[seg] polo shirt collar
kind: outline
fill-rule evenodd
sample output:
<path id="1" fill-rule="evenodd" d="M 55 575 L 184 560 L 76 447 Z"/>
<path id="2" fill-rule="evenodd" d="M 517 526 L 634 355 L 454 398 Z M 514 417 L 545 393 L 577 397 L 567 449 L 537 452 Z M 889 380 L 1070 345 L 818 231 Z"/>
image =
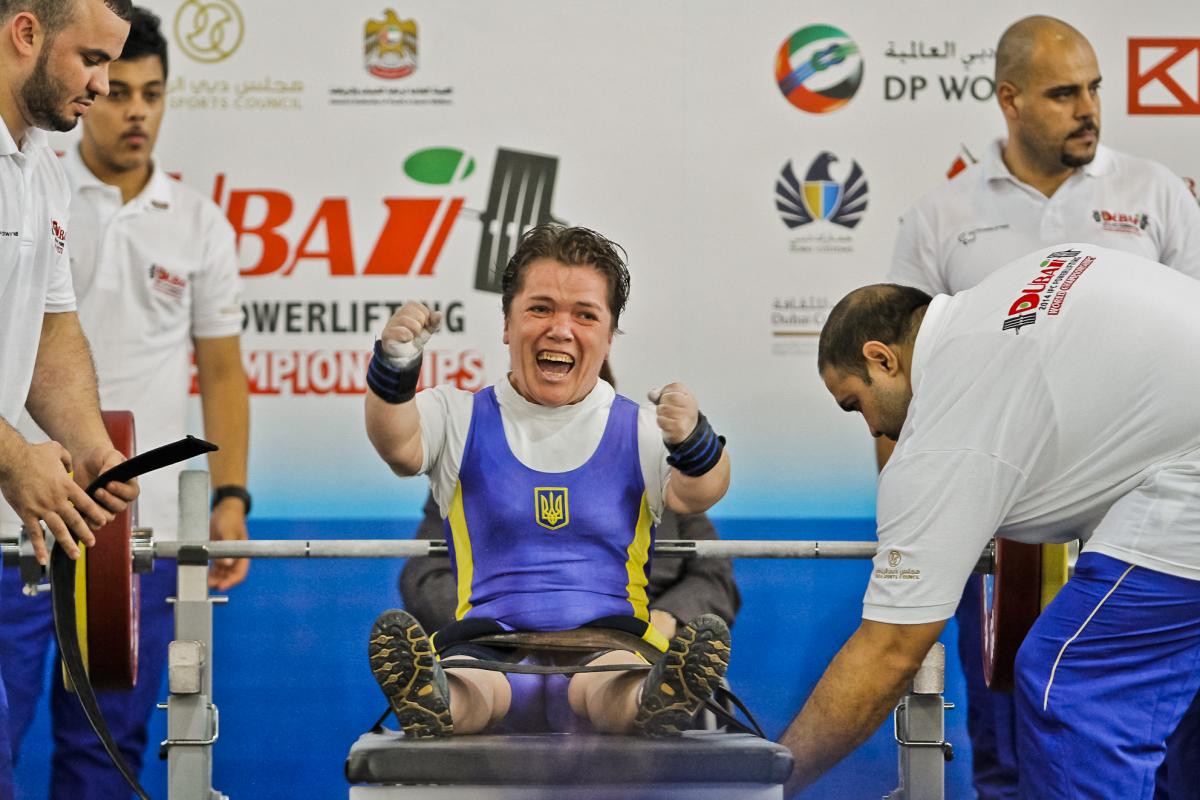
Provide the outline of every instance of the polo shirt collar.
<path id="1" fill-rule="evenodd" d="M 1100 177 L 1108 174 L 1112 172 L 1114 167 L 1114 160 L 1111 151 L 1102 144 L 1098 144 L 1096 154 L 1092 161 L 1082 168 L 1083 173 L 1090 177 Z"/>
<path id="2" fill-rule="evenodd" d="M 9 130 L 7 124 L 0 124 L 0 156 L 10 156 L 22 151 L 26 153 L 34 149 L 48 146 L 48 138 L 46 132 L 37 128 L 28 128 L 25 134 L 23 146 L 18 147 Z"/>
<path id="3" fill-rule="evenodd" d="M 169 206 L 171 195 L 170 179 L 163 170 L 159 168 L 156 162 L 152 162 L 150 178 L 145 187 L 131 202 L 141 207 L 152 205 L 159 207 Z M 84 162 L 76 145 L 68 150 L 63 162 L 71 184 L 76 190 L 84 188 L 99 188 L 106 191 L 113 191 L 117 188 L 104 183 L 94 175 Z"/>
<path id="4" fill-rule="evenodd" d="M 1010 171 L 1003 160 L 1002 153 L 1006 141 L 1003 137 L 993 141 L 985 151 L 981 162 L 984 172 L 984 177 L 986 181 L 999 180 L 1007 180 L 1020 184 L 1021 182 Z M 1092 161 L 1079 171 L 1089 177 L 1100 177 L 1108 174 L 1112 171 L 1114 164 L 1112 151 L 1102 144 L 1098 144 L 1096 154 Z"/>
<path id="5" fill-rule="evenodd" d="M 939 294 L 933 298 L 928 307 L 914 343 L 914 350 L 910 368 L 912 391 L 914 396 L 918 393 L 930 352 L 934 350 L 939 339 L 950 299 L 949 295 Z"/>

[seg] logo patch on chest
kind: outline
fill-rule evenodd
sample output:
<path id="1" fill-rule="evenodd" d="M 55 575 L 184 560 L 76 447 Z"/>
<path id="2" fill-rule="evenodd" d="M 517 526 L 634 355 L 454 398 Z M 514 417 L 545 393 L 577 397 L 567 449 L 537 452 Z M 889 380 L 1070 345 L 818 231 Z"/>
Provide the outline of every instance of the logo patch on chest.
<path id="1" fill-rule="evenodd" d="M 1149 222 L 1149 216 L 1144 213 L 1122 213 L 1103 210 L 1093 210 L 1092 217 L 1104 230 L 1114 232 L 1138 234 L 1145 230 Z"/>
<path id="2" fill-rule="evenodd" d="M 567 487 L 536 487 L 534 491 L 535 519 L 537 524 L 550 530 L 557 530 L 566 526 L 569 522 L 569 514 L 568 491 Z"/>
<path id="3" fill-rule="evenodd" d="M 149 274 L 152 289 L 175 300 L 182 300 L 188 283 L 186 278 L 175 274 L 157 264 L 152 264 L 149 269 Z"/>

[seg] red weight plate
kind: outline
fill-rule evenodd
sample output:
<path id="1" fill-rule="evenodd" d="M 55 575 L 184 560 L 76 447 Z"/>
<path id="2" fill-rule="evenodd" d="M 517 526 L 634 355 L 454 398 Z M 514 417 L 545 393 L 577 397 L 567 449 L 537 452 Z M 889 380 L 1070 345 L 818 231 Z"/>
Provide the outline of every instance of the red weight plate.
<path id="1" fill-rule="evenodd" d="M 137 681 L 140 576 L 132 573 L 131 530 L 137 524 L 135 502 L 117 516 L 115 520 L 96 532 L 96 545 L 89 549 L 87 559 L 87 640 L 90 679 L 95 689 L 131 689 Z M 103 411 L 103 419 L 114 446 L 128 458 L 136 453 L 134 418 L 130 411 Z"/>
<path id="2" fill-rule="evenodd" d="M 1012 690 L 1017 651 L 1040 612 L 1041 580 L 1041 546 L 997 538 L 996 542 L 994 572 L 984 576 L 981 592 L 982 651 L 984 679 L 989 688 L 995 690 Z"/>

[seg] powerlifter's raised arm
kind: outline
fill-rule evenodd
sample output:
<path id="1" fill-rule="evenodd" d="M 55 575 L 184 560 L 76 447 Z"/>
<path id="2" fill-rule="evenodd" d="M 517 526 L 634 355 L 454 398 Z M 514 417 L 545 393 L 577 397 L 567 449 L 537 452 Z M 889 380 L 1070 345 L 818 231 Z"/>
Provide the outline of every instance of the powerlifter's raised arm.
<path id="1" fill-rule="evenodd" d="M 724 449 L 724 438 L 717 435 L 702 413 L 694 395 L 682 383 L 672 383 L 649 393 L 649 399 L 657 406 L 657 421 L 669 453 L 668 462 L 672 467 L 670 480 L 667 485 L 666 502 L 671 509 L 680 514 L 700 513 L 708 509 L 723 497 L 728 488 L 730 476 L 729 456 Z"/>
<path id="2" fill-rule="evenodd" d="M 429 338 L 440 326 L 443 315 L 418 302 L 408 302 L 392 316 L 376 343 L 367 378 L 369 390 L 366 394 L 366 426 L 369 439 L 380 456 L 398 476 L 412 476 L 419 472 L 423 459 L 419 411 L 413 399 L 420 376 L 422 350 Z"/>

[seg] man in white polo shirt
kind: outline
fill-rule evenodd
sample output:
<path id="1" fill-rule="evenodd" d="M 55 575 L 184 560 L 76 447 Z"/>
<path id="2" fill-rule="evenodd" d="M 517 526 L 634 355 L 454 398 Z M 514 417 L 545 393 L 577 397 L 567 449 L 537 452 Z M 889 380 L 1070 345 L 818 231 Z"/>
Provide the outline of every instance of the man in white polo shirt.
<path id="1" fill-rule="evenodd" d="M 1100 71 L 1093 50 L 1084 36 L 1068 24 L 1049 17 L 1030 17 L 1013 24 L 1001 38 L 996 51 L 996 93 L 1009 135 L 989 145 L 979 164 L 920 199 L 903 217 L 887 281 L 922 289 L 929 294 L 952 293 L 974 286 L 999 266 L 1039 246 L 1065 240 L 1083 241 L 1132 252 L 1200 278 L 1200 208 L 1180 178 L 1156 162 L 1120 153 L 1100 145 Z M 968 726 L 971 734 L 975 787 L 983 800 L 1014 797 L 1016 773 L 1011 694 L 986 690 L 980 665 L 978 576 L 971 578 L 959 609 L 959 650 L 968 686 Z M 1171 798 L 1200 797 L 1200 781 L 1183 781 L 1194 786 L 1188 794 L 1177 781 Z M 881 465 L 892 450 L 889 440 L 879 438 L 876 449 Z M 1168 762 L 1183 772 L 1174 750 Z M 1191 725 L 1197 715 L 1189 714 L 1184 725 Z"/>
<path id="2" fill-rule="evenodd" d="M 168 176 L 151 158 L 164 110 L 167 55 L 157 16 L 135 7 L 129 37 L 109 73 L 110 94 L 98 100 L 84 122 L 81 142 L 67 152 L 63 162 L 72 193 L 71 266 L 82 325 L 93 347 L 103 407 L 133 410 L 139 447 L 145 450 L 185 435 L 190 374 L 189 346 L 194 346 L 206 435 L 221 448 L 208 458 L 217 492 L 211 521 L 213 539 L 245 539 L 249 496 L 245 491 L 248 407 L 247 386 L 240 359 L 240 287 L 232 228 L 212 202 Z M 158 697 L 172 629 L 172 611 L 165 599 L 175 593 L 173 570 L 158 570 L 142 577 L 139 682 L 133 692 L 99 692 L 99 702 L 112 731 L 134 770 L 140 767 L 147 740 L 147 725 Z M 0 584 L 0 666 L 11 707 L 9 731 L 15 754 L 36 710 L 53 633 L 49 596 L 22 597 L 18 576 L 9 573 Z M 50 699 L 54 743 L 51 797 L 79 800 L 128 796 L 129 788 L 104 753 L 75 699 L 54 679 Z M 143 476 L 138 519 L 162 541 L 177 538 L 179 465 Z M 214 564 L 209 585 L 222 591 L 242 580 L 248 565 L 240 561 Z M 21 427 L 31 441 L 45 436 L 29 423 Z"/>
<path id="3" fill-rule="evenodd" d="M 46 564 L 47 552 L 41 536 L 43 523 L 71 558 L 79 554 L 71 534 L 88 544 L 95 543 L 89 527 L 100 527 L 137 495 L 137 485 L 111 483 L 90 500 L 79 487 L 124 458 L 113 448 L 100 417 L 95 376 L 77 317 L 67 260 L 67 185 L 42 129 L 70 130 L 98 96 L 108 93 L 108 63 L 119 54 L 128 31 L 129 0 L 0 0 L 0 184 L 0 385 L 0 492 L 19 520 L 30 529 L 39 560 Z M 12 798 L 11 757 L 7 739 L 8 701 L 0 693 L 0 798 Z M 25 409 L 49 431 L 55 441 L 31 445 L 12 426 Z"/>
<path id="4" fill-rule="evenodd" d="M 880 476 L 877 508 L 879 548 L 864 603 L 863 623 L 838 654 L 782 740 L 797 755 L 794 789 L 814 779 L 869 736 L 890 711 L 955 608 L 979 552 L 994 533 L 1028 542 L 1087 539 L 1071 580 L 1038 619 L 1018 654 L 1015 685 L 1021 798 L 1151 798 L 1167 738 L 1200 685 L 1200 406 L 1192 400 L 1200 394 L 1200 282 L 1137 256 L 1085 244 L 1059 244 L 1035 252 L 999 269 L 975 288 L 933 298 L 917 289 L 882 283 L 854 291 L 834 308 L 822 332 L 817 361 L 826 386 L 843 410 L 862 413 L 872 434 L 897 440 L 894 454 Z"/>

